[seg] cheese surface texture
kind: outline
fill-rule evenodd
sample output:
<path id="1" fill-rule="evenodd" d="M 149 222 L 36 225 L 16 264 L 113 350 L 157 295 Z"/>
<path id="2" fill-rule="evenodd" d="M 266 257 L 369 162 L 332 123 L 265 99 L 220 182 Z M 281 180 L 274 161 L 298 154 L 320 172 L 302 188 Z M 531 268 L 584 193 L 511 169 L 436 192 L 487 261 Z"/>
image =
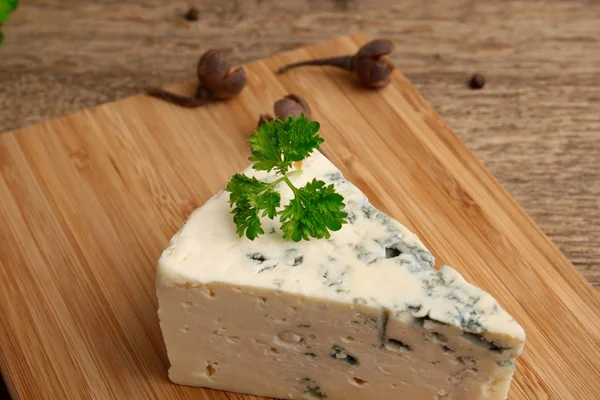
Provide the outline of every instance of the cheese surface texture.
<path id="1" fill-rule="evenodd" d="M 344 199 L 349 222 L 326 239 L 296 242 L 283 240 L 278 220 L 263 219 L 264 234 L 254 241 L 238 237 L 230 211 L 228 192 L 220 191 L 192 214 L 164 251 L 158 263 L 157 284 L 160 323 L 170 362 L 169 378 L 176 383 L 284 399 L 414 400 L 427 399 L 442 400 L 505 399 L 514 370 L 513 358 L 521 353 L 525 339 L 524 330 L 488 293 L 465 281 L 463 277 L 449 266 L 434 269 L 434 258 L 417 236 L 395 220 L 373 207 L 362 192 L 342 176 L 339 170 L 316 150 L 302 165 L 302 173 L 290 178 L 298 188 L 314 178 L 333 184 Z M 275 181 L 275 175 L 247 168 L 243 173 L 265 181 Z M 292 196 L 292 191 L 281 183 L 277 188 L 285 205 Z"/>

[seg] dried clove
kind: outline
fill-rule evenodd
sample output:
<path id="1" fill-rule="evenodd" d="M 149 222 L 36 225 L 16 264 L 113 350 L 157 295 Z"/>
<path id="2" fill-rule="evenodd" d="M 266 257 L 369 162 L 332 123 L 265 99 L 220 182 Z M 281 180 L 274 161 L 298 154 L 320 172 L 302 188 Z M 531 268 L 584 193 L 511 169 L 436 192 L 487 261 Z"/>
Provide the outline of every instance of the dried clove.
<path id="1" fill-rule="evenodd" d="M 220 100 L 226 100 L 234 97 L 242 91 L 247 81 L 245 72 L 243 68 L 238 68 L 232 71 L 230 62 L 222 50 L 210 49 L 201 56 L 197 65 L 197 74 L 199 85 L 194 96 L 191 97 L 175 94 L 159 88 L 151 88 L 146 91 L 148 95 L 165 100 L 183 107 L 192 108 L 201 106 L 211 101 Z"/>
<path id="2" fill-rule="evenodd" d="M 483 88 L 486 82 L 485 76 L 483 74 L 479 73 L 475 73 L 471 78 L 469 81 L 469 87 L 472 89 L 479 89 Z"/>
<path id="3" fill-rule="evenodd" d="M 276 119 L 284 120 L 291 116 L 297 117 L 303 113 L 305 117 L 310 120 L 312 115 L 310 107 L 307 101 L 302 96 L 295 94 L 289 94 L 275 102 L 273 108 L 274 108 L 275 118 L 269 114 L 260 114 L 258 125 L 260 127 L 263 123 Z"/>
<path id="4" fill-rule="evenodd" d="M 390 81 L 390 75 L 394 67 L 388 56 L 393 51 L 393 45 L 390 40 L 378 39 L 370 42 L 362 46 L 355 55 L 308 60 L 294 63 L 282 67 L 276 72 L 281 75 L 291 69 L 303 66 L 334 66 L 355 73 L 360 84 L 367 87 L 376 88 L 380 88 L 386 86 Z"/>
<path id="5" fill-rule="evenodd" d="M 302 113 L 307 119 L 311 120 L 311 111 L 310 107 L 308 103 L 302 96 L 294 94 L 288 94 L 281 99 L 276 101 L 274 104 L 274 109 L 275 115 L 278 119 L 282 120 L 286 119 L 290 116 L 299 117 Z"/>
<path id="6" fill-rule="evenodd" d="M 261 114 L 259 117 L 258 125 L 257 126 L 259 127 L 265 123 L 270 121 L 274 120 L 274 117 L 269 114 Z"/>
<path id="7" fill-rule="evenodd" d="M 199 18 L 199 10 L 195 7 L 190 7 L 184 16 L 186 20 L 191 21 L 197 21 Z"/>

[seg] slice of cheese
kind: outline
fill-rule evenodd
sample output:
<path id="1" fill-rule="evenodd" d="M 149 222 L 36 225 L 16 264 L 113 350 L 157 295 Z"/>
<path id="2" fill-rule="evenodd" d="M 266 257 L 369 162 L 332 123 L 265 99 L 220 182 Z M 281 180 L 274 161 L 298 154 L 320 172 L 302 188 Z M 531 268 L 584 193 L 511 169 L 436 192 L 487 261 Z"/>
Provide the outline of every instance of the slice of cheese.
<path id="1" fill-rule="evenodd" d="M 432 399 L 439 400 L 505 399 L 514 371 L 514 358 L 521 353 L 525 338 L 524 330 L 488 293 L 470 284 L 449 265 L 434 270 L 434 258 L 419 239 L 403 225 L 373 207 L 363 193 L 343 177 L 338 169 L 320 153 L 316 152 L 302 163 L 303 173 L 292 178 L 297 187 L 316 177 L 334 185 L 345 200 L 349 223 L 326 239 L 296 242 L 282 240 L 279 221 L 264 220 L 265 235 L 253 241 L 237 237 L 228 202 L 228 192 L 221 191 L 194 212 L 163 253 L 158 263 L 157 284 L 160 322 L 170 362 L 169 377 L 175 383 L 285 399 L 408 400 Z M 244 173 L 262 180 L 274 180 L 273 175 L 248 168 Z M 284 185 L 278 185 L 284 205 L 291 197 L 291 191 Z"/>

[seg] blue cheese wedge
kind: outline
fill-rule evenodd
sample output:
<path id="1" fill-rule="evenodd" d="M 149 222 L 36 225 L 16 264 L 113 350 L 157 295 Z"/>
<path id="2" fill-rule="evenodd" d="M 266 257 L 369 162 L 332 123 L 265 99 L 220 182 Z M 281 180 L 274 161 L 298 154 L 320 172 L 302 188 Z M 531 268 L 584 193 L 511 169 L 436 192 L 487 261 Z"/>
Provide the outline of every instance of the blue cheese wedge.
<path id="1" fill-rule="evenodd" d="M 298 188 L 314 178 L 330 182 L 345 199 L 348 223 L 326 239 L 297 242 L 283 240 L 278 220 L 262 220 L 266 233 L 254 241 L 238 237 L 230 212 L 228 192 L 220 191 L 192 214 L 164 251 L 158 263 L 157 284 L 160 323 L 170 362 L 169 376 L 174 383 L 284 399 L 409 400 L 453 400 L 506 399 L 515 367 L 514 358 L 521 353 L 525 339 L 524 329 L 488 293 L 469 283 L 450 266 L 434 269 L 434 258 L 418 237 L 397 221 L 373 207 L 362 192 L 342 176 L 339 170 L 319 152 L 314 152 L 302 165 L 302 173 L 291 178 Z M 247 168 L 243 173 L 267 181 L 275 180 L 275 175 Z M 278 185 L 284 205 L 293 195 L 286 185 Z"/>

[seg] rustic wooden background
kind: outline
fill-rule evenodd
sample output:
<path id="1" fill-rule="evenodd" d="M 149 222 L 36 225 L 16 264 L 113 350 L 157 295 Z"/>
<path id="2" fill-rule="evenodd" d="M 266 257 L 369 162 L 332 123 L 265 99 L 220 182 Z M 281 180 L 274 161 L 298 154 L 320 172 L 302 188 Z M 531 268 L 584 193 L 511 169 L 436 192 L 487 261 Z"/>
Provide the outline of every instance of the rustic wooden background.
<path id="1" fill-rule="evenodd" d="M 518 1 L 424 0 L 247 0 L 177 1 L 150 0 L 113 1 L 40 0 L 23 2 L 4 28 L 5 42 L 0 48 L 0 131 L 6 131 L 134 94 L 146 87 L 193 78 L 197 57 L 208 47 L 228 47 L 235 62 L 242 63 L 361 29 L 373 36 L 391 38 L 397 47 L 392 58 L 467 144 L 585 276 L 600 292 L 600 0 L 524 0 Z M 484 73 L 488 82 L 482 91 L 469 90 L 465 82 L 475 70 Z M 183 17 L 191 4 L 198 8 L 198 21 L 188 21 Z"/>
<path id="2" fill-rule="evenodd" d="M 518 1 L 424 0 L 214 0 L 210 1 L 114 0 L 24 0 L 3 29 L 6 37 L 0 49 L 0 133 L 140 92 L 145 87 L 194 78 L 194 66 L 199 55 L 209 47 L 227 47 L 236 63 L 246 62 L 310 43 L 361 30 L 373 36 L 391 38 L 397 47 L 393 59 L 464 141 L 586 277 L 600 292 L 600 0 L 524 0 Z M 485 74 L 488 81 L 483 90 L 475 91 L 466 88 L 467 78 L 476 70 Z M 188 21 L 183 16 L 192 4 L 198 9 L 198 21 Z"/>

